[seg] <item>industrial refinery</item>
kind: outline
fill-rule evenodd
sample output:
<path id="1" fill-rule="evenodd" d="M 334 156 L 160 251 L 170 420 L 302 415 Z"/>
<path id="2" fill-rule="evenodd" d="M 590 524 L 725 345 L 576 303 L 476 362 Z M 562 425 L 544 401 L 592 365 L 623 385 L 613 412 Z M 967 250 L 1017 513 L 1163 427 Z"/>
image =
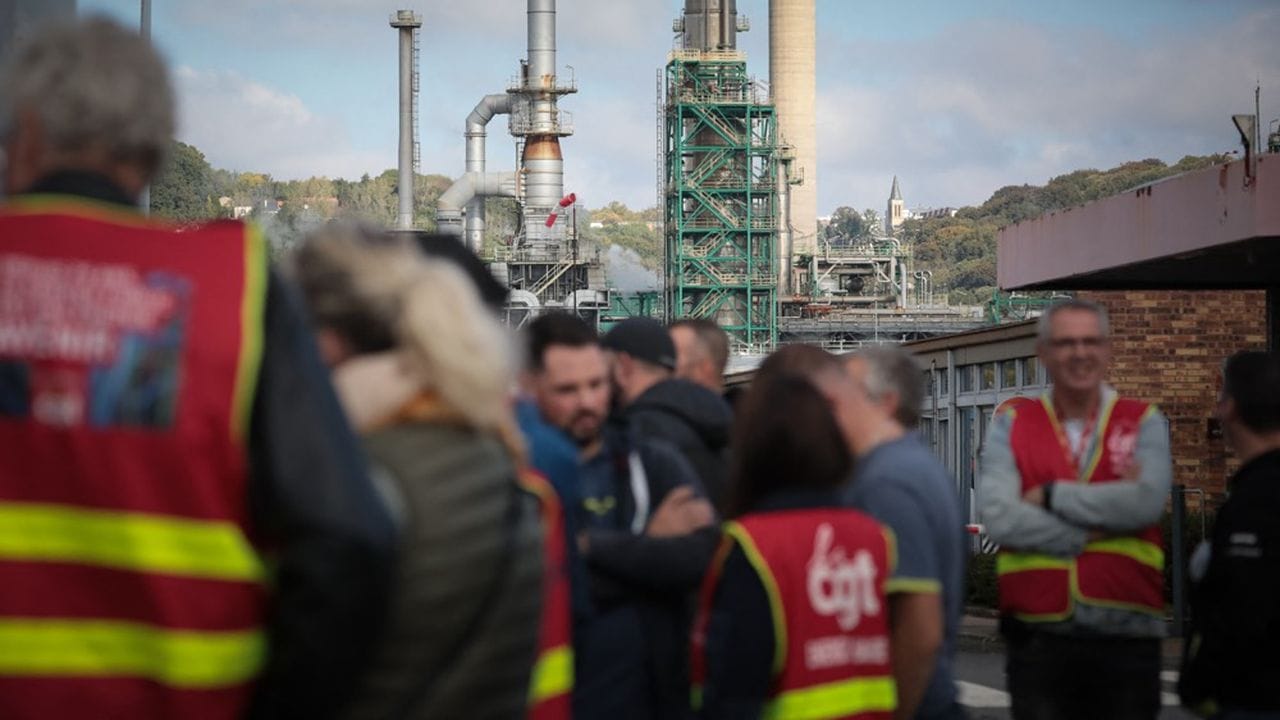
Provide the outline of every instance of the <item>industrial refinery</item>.
<path id="1" fill-rule="evenodd" d="M 657 167 L 664 254 L 661 303 L 628 303 L 609 289 L 597 246 L 579 237 L 573 218 L 576 196 L 565 193 L 562 139 L 573 135 L 573 117 L 560 107 L 561 100 L 579 90 L 575 78 L 556 65 L 556 0 L 527 0 L 527 53 L 503 91 L 481 96 L 467 118 L 459 149 L 465 158 L 465 171 L 439 199 L 435 213 L 439 231 L 460 237 L 511 290 L 510 320 L 516 324 L 546 309 L 566 309 L 605 325 L 633 307 L 665 316 L 710 318 L 727 331 L 737 354 L 762 354 L 780 343 L 804 341 L 839 347 L 877 341 L 913 339 L 980 326 L 982 318 L 971 310 L 934 305 L 928 270 L 914 268 L 910 252 L 891 235 L 861 244 L 833 243 L 817 234 L 816 33 L 815 0 L 769 0 L 769 83 L 758 82 L 748 71 L 748 57 L 737 46 L 737 34 L 751 29 L 734 0 L 687 0 L 672 26 L 676 40 L 659 74 Z M 417 167 L 418 15 L 405 9 L 390 17 L 400 45 L 400 227 L 411 229 L 413 175 Z M 486 198 L 513 198 L 518 208 L 515 233 L 503 243 L 485 247 Z M 492 170 L 485 165 L 489 122 L 503 115 L 519 161 L 514 169 Z M 889 230 L 896 218 L 890 198 Z"/>

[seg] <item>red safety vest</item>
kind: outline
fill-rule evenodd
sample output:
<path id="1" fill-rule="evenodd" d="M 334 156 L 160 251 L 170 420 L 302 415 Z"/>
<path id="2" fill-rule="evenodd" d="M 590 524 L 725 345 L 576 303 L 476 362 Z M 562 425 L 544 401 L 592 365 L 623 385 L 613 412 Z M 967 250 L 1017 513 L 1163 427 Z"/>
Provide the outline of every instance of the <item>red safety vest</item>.
<path id="1" fill-rule="evenodd" d="M 894 545 L 891 534 L 866 515 L 852 510 L 832 508 L 750 514 L 725 525 L 725 536 L 705 579 L 692 644 L 693 705 L 700 708 L 706 672 L 706 629 L 725 559 L 734 545 L 740 547 L 764 586 L 772 610 L 775 653 L 764 718 L 778 719 L 834 720 L 846 718 L 889 718 L 896 705 L 896 688 L 892 675 L 885 581 L 893 570 Z"/>
<path id="2" fill-rule="evenodd" d="M 571 698 L 574 682 L 574 658 L 572 646 L 571 598 L 562 509 L 554 490 L 545 478 L 534 470 L 528 469 L 520 473 L 520 485 L 538 498 L 543 521 L 545 570 L 537 656 L 530 681 L 529 720 L 567 720 L 572 717 Z"/>
<path id="3" fill-rule="evenodd" d="M 1163 553 L 1161 531 L 1155 524 L 1137 533 L 1090 542 L 1078 557 L 1066 558 L 1004 550 L 996 557 L 1001 611 L 1028 622 L 1065 621 L 1072 616 L 1077 603 L 1128 610 L 1163 616 Z M 1099 441 L 1083 468 L 1077 468 L 1048 394 L 1038 402 L 1025 402 L 1004 411 L 1013 414 L 1010 436 L 1012 452 L 1020 474 L 1023 492 L 1050 482 L 1072 482 L 1099 483 L 1119 480 L 1131 461 L 1137 442 L 1140 424 L 1156 408 L 1140 401 L 1112 396 L 1099 411 Z"/>
<path id="4" fill-rule="evenodd" d="M 264 659 L 265 569 L 246 531 L 246 433 L 260 357 L 267 267 L 264 240 L 238 222 L 221 222 L 181 233 L 122 208 L 62 196 L 27 196 L 0 208 L 0 542 L 0 714 L 6 718 L 103 717 L 238 718 Z"/>

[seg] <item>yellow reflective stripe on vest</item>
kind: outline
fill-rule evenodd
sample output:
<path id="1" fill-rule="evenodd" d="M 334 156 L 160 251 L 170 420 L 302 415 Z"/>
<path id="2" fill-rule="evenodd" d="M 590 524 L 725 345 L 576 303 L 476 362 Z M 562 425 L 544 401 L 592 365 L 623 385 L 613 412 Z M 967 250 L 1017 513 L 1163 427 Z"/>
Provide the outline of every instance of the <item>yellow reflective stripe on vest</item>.
<path id="1" fill-rule="evenodd" d="M 100 621 L 21 619 L 7 618 L 0 621 L 0 676 L 55 677 L 125 677 L 144 678 L 177 688 L 208 689 L 233 686 L 248 681 L 259 672 L 265 657 L 265 638 L 261 632 L 202 632 L 165 630 L 139 623 Z"/>
<path id="2" fill-rule="evenodd" d="M 245 229 L 244 250 L 244 288 L 241 307 L 241 337 L 231 413 L 231 434 L 238 441 L 243 441 L 247 436 L 253 401 L 256 390 L 264 340 L 264 314 L 268 267 L 266 240 L 258 227 L 251 225 Z"/>
<path id="3" fill-rule="evenodd" d="M 23 503 L 0 503 L 0 559 L 18 561 L 68 562 L 127 570 L 231 581 L 260 581 L 266 576 L 261 560 L 234 523 L 225 521 L 206 521 L 138 513 L 96 510 L 51 504 Z"/>
<path id="4" fill-rule="evenodd" d="M 869 677 L 852 679 L 783 692 L 766 705 L 762 718 L 766 720 L 822 720 L 842 717 L 858 713 L 892 711 L 896 706 L 896 686 L 892 677 Z"/>
<path id="5" fill-rule="evenodd" d="M 572 650 L 567 644 L 549 649 L 539 656 L 533 668 L 530 686 L 529 701 L 531 705 L 558 696 L 567 694 L 572 691 L 574 680 L 574 655 Z"/>
<path id="6" fill-rule="evenodd" d="M 731 521 L 724 524 L 724 532 L 735 539 L 742 548 L 749 562 L 756 571 L 765 589 L 770 604 L 774 633 L 774 656 L 771 668 L 774 675 L 780 674 L 785 666 L 787 647 L 787 634 L 786 615 L 778 585 L 767 563 L 757 547 L 749 532 L 739 523 Z"/>
<path id="7" fill-rule="evenodd" d="M 1164 552 L 1158 545 L 1135 537 L 1115 537 L 1087 543 L 1084 552 L 1104 553 L 1120 555 L 1147 566 L 1159 572 L 1163 572 L 1164 566 Z"/>
<path id="8" fill-rule="evenodd" d="M 1071 563 L 1071 559 L 1037 554 L 1002 552 L 997 555 L 996 564 L 997 575 L 1026 571 L 1043 570 L 1069 570 Z"/>

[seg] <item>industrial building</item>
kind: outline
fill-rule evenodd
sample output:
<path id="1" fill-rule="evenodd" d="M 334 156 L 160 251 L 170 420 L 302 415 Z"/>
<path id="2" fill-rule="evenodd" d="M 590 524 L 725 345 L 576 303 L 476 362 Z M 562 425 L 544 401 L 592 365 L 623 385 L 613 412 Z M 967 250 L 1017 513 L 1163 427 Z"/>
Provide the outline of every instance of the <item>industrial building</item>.
<path id="1" fill-rule="evenodd" d="M 910 250 L 890 236 L 905 219 L 905 206 L 895 177 L 886 216 L 886 237 L 861 243 L 831 242 L 817 233 L 816 64 L 816 0 L 771 0 L 769 4 L 770 82 L 766 88 L 749 76 L 746 55 L 737 49 L 736 34 L 750 26 L 737 12 L 736 0 L 688 0 L 673 29 L 679 34 L 678 48 L 670 53 L 661 84 L 659 195 L 664 204 L 665 308 L 667 318 L 698 317 L 711 319 L 725 329 L 737 354 L 761 354 L 779 343 L 808 342 L 839 349 L 874 342 L 907 340 L 970 329 L 985 323 L 979 310 L 934 305 L 931 272 L 913 267 Z"/>
<path id="2" fill-rule="evenodd" d="M 573 75 L 561 75 L 556 62 L 556 0 L 527 0 L 527 52 L 515 76 L 506 84 L 505 91 L 482 96 L 466 119 L 464 136 L 465 172 L 438 198 L 436 212 L 438 231 L 460 237 L 469 248 L 486 259 L 495 275 L 512 289 L 510 319 L 515 326 L 545 308 L 567 309 L 597 322 L 611 301 L 597 249 L 581 241 L 572 222 L 577 197 L 564 191 L 561 139 L 573 134 L 572 116 L 558 106 L 562 97 L 578 91 Z M 408 9 L 392 14 L 390 24 L 399 33 L 401 78 L 400 179 L 400 229 L 412 230 L 412 179 L 417 165 L 416 110 L 418 82 L 416 34 L 422 18 Z M 516 234 L 496 247 L 484 247 L 486 197 L 513 197 L 520 207 Z M 508 133 L 516 144 L 518 163 L 515 169 L 495 171 L 486 167 L 487 124 L 497 115 L 506 115 Z"/>

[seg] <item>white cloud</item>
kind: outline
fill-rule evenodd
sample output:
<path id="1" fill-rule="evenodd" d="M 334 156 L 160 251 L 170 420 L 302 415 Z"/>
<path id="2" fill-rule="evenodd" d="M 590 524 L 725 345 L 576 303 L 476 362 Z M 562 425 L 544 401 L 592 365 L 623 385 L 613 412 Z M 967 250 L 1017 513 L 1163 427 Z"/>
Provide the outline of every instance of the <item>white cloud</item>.
<path id="1" fill-rule="evenodd" d="M 320 175 L 335 177 L 357 178 L 365 172 L 376 173 L 394 164 L 394 145 L 384 152 L 371 152 L 354 148 L 348 131 L 339 120 L 312 112 L 299 97 L 229 72 L 203 72 L 181 65 L 174 73 L 179 99 L 180 139 L 199 148 L 216 168 L 266 172 L 279 179 L 294 179 Z"/>
<path id="2" fill-rule="evenodd" d="M 923 38 L 877 40 L 878 29 L 842 20 L 820 29 L 818 92 L 820 214 L 845 204 L 882 210 L 893 174 L 899 175 L 909 206 L 979 203 L 1004 184 L 1037 183 L 1081 167 L 1103 167 L 1151 156 L 1169 159 L 1230 149 L 1237 142 L 1228 115 L 1251 110 L 1253 82 L 1262 77 L 1265 120 L 1280 114 L 1280 8 L 1264 8 L 1250 16 L 1184 32 L 1127 23 L 1123 31 L 1017 20 L 957 22 Z M 385 18 L 404 3 L 397 0 L 229 0 L 178 4 L 183 22 L 272 70 L 269 83 L 245 61 L 238 74 L 183 68 L 177 75 L 183 113 L 182 137 L 203 150 L 217 167 L 263 170 L 279 177 L 376 173 L 395 164 L 394 39 Z M 574 65 L 581 92 L 563 100 L 575 117 L 577 134 L 563 140 L 567 186 L 595 207 L 617 198 L 637 208 L 654 204 L 655 164 L 654 70 L 663 64 L 679 0 L 559 0 L 559 65 Z M 421 41 L 423 84 L 420 125 L 424 171 L 450 174 L 462 171 L 462 119 L 482 95 L 503 90 L 525 52 L 525 0 L 475 0 L 465 3 L 426 3 Z M 748 71 L 766 76 L 767 14 L 765 0 L 742 0 L 738 6 L 756 22 L 741 44 L 753 48 Z M 495 119 L 488 134 L 492 169 L 510 169 L 514 162 L 503 119 Z M 334 100 L 349 95 L 354 99 L 345 109 Z"/>
<path id="3" fill-rule="evenodd" d="M 819 62 L 860 69 L 859 73 L 819 79 L 820 212 L 829 212 L 835 205 L 882 206 L 893 174 L 899 175 L 908 204 L 937 206 L 979 203 L 1006 184 L 1043 183 L 1055 175 L 1086 167 L 1106 167 L 1153 156 L 1173 162 L 1185 154 L 1205 154 L 1227 150 L 1236 143 L 1228 116 L 1251 107 L 1254 81 L 1260 77 L 1264 86 L 1264 117 L 1274 117 L 1280 106 L 1280 48 L 1272 39 L 1280 29 L 1280 9 L 1271 8 L 1217 28 L 1131 39 L 1094 29 L 1053 28 L 1022 22 L 970 22 L 951 26 L 935 36 L 905 43 L 854 41 L 820 55 Z"/>

